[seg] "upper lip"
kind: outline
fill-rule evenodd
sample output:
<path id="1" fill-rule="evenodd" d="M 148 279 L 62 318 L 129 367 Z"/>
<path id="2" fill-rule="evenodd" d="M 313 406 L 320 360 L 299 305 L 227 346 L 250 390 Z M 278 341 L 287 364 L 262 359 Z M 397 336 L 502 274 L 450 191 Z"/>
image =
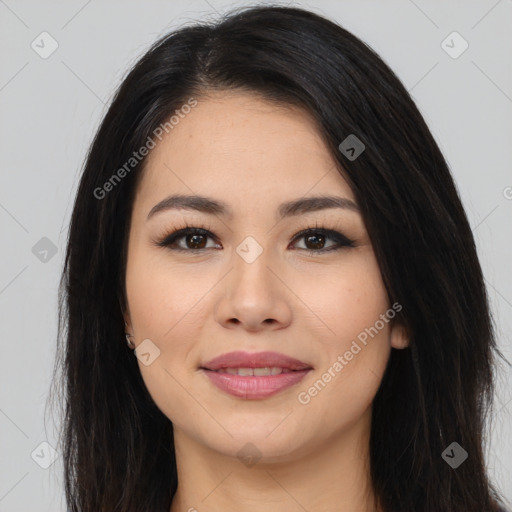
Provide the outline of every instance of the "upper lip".
<path id="1" fill-rule="evenodd" d="M 202 364 L 201 368 L 214 371 L 224 368 L 251 368 L 278 367 L 293 370 L 297 370 L 312 369 L 310 365 L 299 360 L 279 353 L 269 351 L 254 353 L 250 353 L 242 351 L 236 351 L 223 354 L 213 359 Z"/>

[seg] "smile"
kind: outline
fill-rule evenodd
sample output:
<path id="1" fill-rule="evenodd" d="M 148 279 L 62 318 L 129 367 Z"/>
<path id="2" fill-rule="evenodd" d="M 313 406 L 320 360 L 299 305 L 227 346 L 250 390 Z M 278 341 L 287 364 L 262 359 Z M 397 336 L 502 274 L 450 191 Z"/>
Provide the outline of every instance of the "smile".
<path id="1" fill-rule="evenodd" d="M 212 384 L 222 391 L 236 397 L 251 400 L 265 399 L 297 384 L 308 374 L 311 369 L 291 371 L 284 372 L 272 375 L 261 376 L 253 375 L 243 375 L 211 370 L 202 369 L 209 379 Z"/>
<path id="2" fill-rule="evenodd" d="M 221 355 L 199 366 L 200 371 L 207 376 L 212 384 L 223 392 L 235 397 L 250 400 L 265 399 L 297 384 L 313 369 L 310 365 L 292 357 L 274 352 L 266 352 L 250 353 L 242 351 L 236 351 Z"/>
<path id="3" fill-rule="evenodd" d="M 214 370 L 218 373 L 227 373 L 232 375 L 247 376 L 263 376 L 278 375 L 282 373 L 288 373 L 294 371 L 287 368 L 275 367 L 261 367 L 259 368 L 222 368 L 218 370 Z"/>

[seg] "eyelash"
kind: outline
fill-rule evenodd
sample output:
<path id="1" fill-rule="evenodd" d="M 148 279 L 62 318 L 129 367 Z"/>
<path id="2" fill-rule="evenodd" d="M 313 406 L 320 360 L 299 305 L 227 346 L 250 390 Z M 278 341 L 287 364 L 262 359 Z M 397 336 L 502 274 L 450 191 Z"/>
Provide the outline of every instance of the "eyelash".
<path id="1" fill-rule="evenodd" d="M 326 239 L 330 238 L 338 244 L 325 249 L 298 249 L 311 254 L 316 254 L 339 250 L 354 247 L 355 242 L 337 231 L 316 226 L 310 226 L 300 231 L 294 236 L 292 241 L 295 241 L 308 235 L 317 234 L 323 235 Z M 209 227 L 190 226 L 187 222 L 184 228 L 178 229 L 166 235 L 160 240 L 155 242 L 155 246 L 169 248 L 167 249 L 180 252 L 197 253 L 202 252 L 213 248 L 189 249 L 171 247 L 171 245 L 188 235 L 194 234 L 206 236 L 216 239 Z"/>

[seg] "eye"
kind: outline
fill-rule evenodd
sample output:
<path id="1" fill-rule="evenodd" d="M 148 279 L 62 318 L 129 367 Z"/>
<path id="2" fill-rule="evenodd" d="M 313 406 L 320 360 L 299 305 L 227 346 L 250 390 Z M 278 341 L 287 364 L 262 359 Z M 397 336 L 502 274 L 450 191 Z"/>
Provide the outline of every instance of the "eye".
<path id="1" fill-rule="evenodd" d="M 348 238 L 340 232 L 323 228 L 314 227 L 303 230 L 294 237 L 294 241 L 302 239 L 307 247 L 299 248 L 310 253 L 319 253 L 341 249 L 345 247 L 354 247 L 354 241 Z M 335 243 L 325 248 L 327 239 L 334 241 Z"/>
<path id="2" fill-rule="evenodd" d="M 188 226 L 175 231 L 166 236 L 161 240 L 154 243 L 160 247 L 165 247 L 171 250 L 184 252 L 195 253 L 208 249 L 223 248 L 218 244 L 208 245 L 208 239 L 213 240 L 217 238 L 206 228 Z M 297 240 L 303 239 L 305 247 L 298 247 L 298 249 L 311 253 L 321 253 L 335 250 L 339 250 L 348 247 L 354 247 L 354 241 L 337 231 L 315 226 L 303 230 L 296 234 L 291 242 L 293 246 Z M 335 243 L 327 246 L 326 245 L 329 239 Z"/>
<path id="3" fill-rule="evenodd" d="M 205 229 L 197 227 L 186 227 L 186 228 L 175 231 L 164 238 L 164 239 L 157 243 L 157 246 L 166 247 L 172 250 L 183 251 L 187 252 L 198 251 L 206 249 L 215 248 L 215 246 L 207 246 L 207 238 L 214 238 L 211 232 Z"/>

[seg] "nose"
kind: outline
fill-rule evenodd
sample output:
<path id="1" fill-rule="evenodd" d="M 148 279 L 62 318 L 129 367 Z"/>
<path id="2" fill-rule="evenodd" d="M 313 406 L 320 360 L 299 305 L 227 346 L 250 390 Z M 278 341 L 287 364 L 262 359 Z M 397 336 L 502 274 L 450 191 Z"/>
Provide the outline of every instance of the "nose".
<path id="1" fill-rule="evenodd" d="M 290 324 L 292 317 L 292 311 L 289 301 L 293 295 L 284 284 L 286 280 L 275 270 L 264 252 L 254 261 L 249 263 L 235 253 L 232 270 L 221 283 L 221 294 L 215 310 L 215 320 L 225 328 L 241 328 L 247 331 L 254 332 L 262 330 L 276 330 L 284 328 Z"/>

